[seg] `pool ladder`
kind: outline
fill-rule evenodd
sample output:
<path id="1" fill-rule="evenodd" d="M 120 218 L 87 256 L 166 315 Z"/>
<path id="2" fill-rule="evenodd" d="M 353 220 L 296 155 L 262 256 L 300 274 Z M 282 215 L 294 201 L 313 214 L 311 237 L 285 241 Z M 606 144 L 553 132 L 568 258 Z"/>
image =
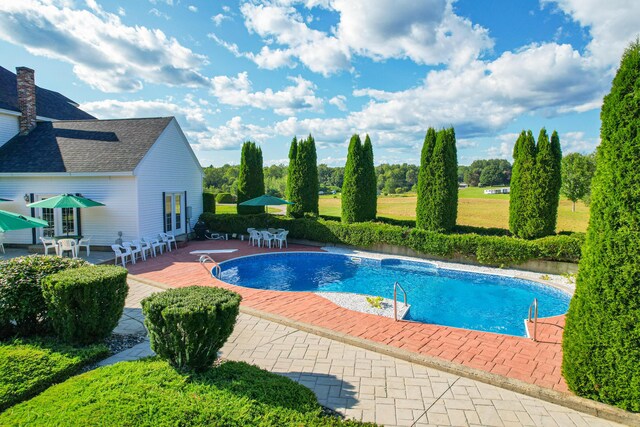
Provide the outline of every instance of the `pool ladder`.
<path id="1" fill-rule="evenodd" d="M 533 341 L 537 341 L 537 332 L 538 310 L 538 302 L 537 298 L 534 298 L 534 299 L 530 306 L 529 305 L 528 316 L 528 322 L 531 323 L 532 321 L 532 313 L 533 315 L 533 324 L 534 322 L 533 331 L 533 336 L 531 337 Z"/>
<path id="2" fill-rule="evenodd" d="M 199 259 L 199 261 L 202 266 L 209 271 L 209 270 L 205 264 L 208 263 L 212 263 L 214 264 L 210 271 L 212 277 L 219 279 L 221 274 L 221 269 L 220 265 L 209 256 L 207 255 L 201 255 Z"/>
<path id="3" fill-rule="evenodd" d="M 393 298 L 394 316 L 395 321 L 398 321 L 397 308 L 397 289 L 400 288 L 400 289 L 403 293 L 404 297 L 404 305 L 406 308 L 407 304 L 407 295 L 405 289 L 396 281 L 394 284 L 394 294 Z"/>

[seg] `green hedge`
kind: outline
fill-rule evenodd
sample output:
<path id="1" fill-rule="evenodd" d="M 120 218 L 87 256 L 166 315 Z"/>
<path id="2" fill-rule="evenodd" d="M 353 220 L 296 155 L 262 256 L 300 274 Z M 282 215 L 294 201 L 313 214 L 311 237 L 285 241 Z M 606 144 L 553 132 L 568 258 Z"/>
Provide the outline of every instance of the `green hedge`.
<path id="1" fill-rule="evenodd" d="M 166 359 L 174 366 L 180 369 L 201 372 L 211 367 L 217 357 L 217 352 L 224 344 L 233 330 L 238 313 L 241 299 L 240 295 L 225 289 L 208 287 L 193 286 L 179 289 L 173 289 L 147 297 L 142 302 L 142 307 L 145 317 L 145 324 L 149 332 L 151 347 L 158 355 Z"/>
<path id="2" fill-rule="evenodd" d="M 229 193 L 217 193 L 215 197 L 215 201 L 218 203 L 229 204 L 236 203 L 236 198 L 233 194 Z"/>
<path id="3" fill-rule="evenodd" d="M 15 406 L 0 415 L 0 425 L 59 426 L 84 426 L 89 425 L 154 427 L 159 426 L 227 426 L 234 427 L 249 426 L 308 427 L 372 425 L 325 416 L 312 391 L 286 377 L 268 372 L 242 362 L 226 362 L 201 374 L 184 374 L 172 368 L 167 362 L 154 358 L 103 367 L 70 379 L 49 389 L 33 399 Z"/>
<path id="4" fill-rule="evenodd" d="M 103 339 L 110 335 L 122 315 L 128 290 L 126 279 L 128 270 L 120 267 L 103 265 L 96 266 L 92 265 L 70 270 L 62 271 L 46 278 L 42 284 L 43 295 L 47 305 L 48 314 L 55 332 L 63 341 L 78 343 L 92 343 Z"/>
<path id="5" fill-rule="evenodd" d="M 108 348 L 103 344 L 86 347 L 75 347 L 59 343 L 50 339 L 28 339 L 0 343 L 0 412 L 15 404 L 38 394 L 53 384 L 64 380 L 75 373 L 83 366 L 100 359 L 108 354 Z M 0 425 L 7 425 L 1 422 Z"/>
<path id="6" fill-rule="evenodd" d="M 291 238 L 304 239 L 319 242 L 365 247 L 380 243 L 407 247 L 424 254 L 447 258 L 458 256 L 475 257 L 481 263 L 492 265 L 504 265 L 521 263 L 531 259 L 576 262 L 580 259 L 580 248 L 583 241 L 583 235 L 570 236 L 560 235 L 529 241 L 506 236 L 482 235 L 473 233 L 459 234 L 455 233 L 445 234 L 378 222 L 371 222 L 346 224 L 321 218 L 317 219 L 304 218 L 294 219 L 274 216 L 265 214 L 248 216 L 203 214 L 200 219 L 204 221 L 209 228 L 231 233 L 244 233 L 248 227 L 261 228 L 286 228 Z"/>
<path id="7" fill-rule="evenodd" d="M 204 192 L 202 196 L 203 196 L 203 212 L 215 213 L 216 211 L 216 195 L 212 193 Z"/>
<path id="8" fill-rule="evenodd" d="M 24 257 L 19 257 L 0 262 L 0 337 L 5 337 L 15 333 L 26 336 L 47 331 L 49 326 L 45 301 L 42 295 L 41 281 L 46 277 L 63 270 L 76 268 L 87 265 L 86 261 L 50 256 L 33 255 Z"/>

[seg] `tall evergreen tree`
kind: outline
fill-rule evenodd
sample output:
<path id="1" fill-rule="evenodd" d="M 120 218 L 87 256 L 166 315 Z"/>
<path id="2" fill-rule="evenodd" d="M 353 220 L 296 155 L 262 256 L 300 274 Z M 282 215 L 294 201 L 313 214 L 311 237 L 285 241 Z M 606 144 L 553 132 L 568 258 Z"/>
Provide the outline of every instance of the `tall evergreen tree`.
<path id="1" fill-rule="evenodd" d="M 240 167 L 238 179 L 237 202 L 238 202 L 237 209 L 238 214 L 249 214 L 262 213 L 265 211 L 263 207 L 241 206 L 240 203 L 265 194 L 264 176 L 263 167 L 263 160 L 261 148 L 253 142 L 245 142 L 242 147 Z"/>
<path id="2" fill-rule="evenodd" d="M 342 204 L 341 213 L 342 221 L 346 223 L 361 222 L 361 206 L 362 192 L 361 188 L 362 174 L 362 144 L 358 134 L 354 134 L 351 138 L 349 145 L 347 158 L 344 175 L 341 197 Z"/>
<path id="3" fill-rule="evenodd" d="M 550 189 L 550 209 L 553 216 L 550 220 L 553 224 L 553 231 L 549 234 L 551 234 L 555 231 L 555 227 L 557 223 L 557 217 L 559 204 L 560 194 L 562 186 L 562 151 L 559 136 L 556 130 L 554 130 L 551 137 L 551 149 L 553 161 L 552 166 L 552 179 L 553 184 Z"/>
<path id="4" fill-rule="evenodd" d="M 640 411 L 640 276 L 638 268 L 640 257 L 640 173 L 640 50 L 640 41 L 636 40 L 625 52 L 609 93 L 604 99 L 601 114 L 601 143 L 597 152 L 596 172 L 592 184 L 591 215 L 585 243 L 583 247 L 576 287 L 566 319 L 563 341 L 563 373 L 570 389 L 578 395 L 594 399 L 635 412 Z"/>
<path id="5" fill-rule="evenodd" d="M 536 172 L 536 144 L 532 132 L 523 130 L 518 138 L 514 147 L 514 162 L 512 171 L 510 195 L 509 214 L 509 221 L 510 231 L 515 235 L 522 238 L 530 238 L 534 237 L 535 220 L 531 219 L 536 217 L 537 204 L 540 200 L 535 200 L 535 192 L 536 186 L 534 177 Z"/>
<path id="6" fill-rule="evenodd" d="M 421 161 L 418 175 L 417 192 L 416 221 L 416 227 L 423 229 L 430 229 L 431 225 L 431 217 L 432 205 L 433 175 L 431 166 L 431 162 L 434 148 L 436 143 L 437 135 L 435 129 L 430 127 L 427 131 L 421 152 Z"/>
<path id="7" fill-rule="evenodd" d="M 433 128 L 429 128 L 426 135 L 421 154 L 421 164 L 419 173 L 417 189 L 418 197 L 416 211 L 416 226 L 427 230 L 438 231 L 449 231 L 455 227 L 457 214 L 458 190 L 457 153 L 456 147 L 454 128 L 444 129 L 436 132 Z"/>
<path id="8" fill-rule="evenodd" d="M 362 182 L 361 183 L 363 187 L 362 216 L 363 221 L 375 220 L 377 212 L 377 180 L 374 162 L 372 143 L 368 134 L 367 134 L 362 148 L 363 152 L 362 158 L 363 162 Z"/>
<path id="9" fill-rule="evenodd" d="M 287 200 L 294 202 L 294 205 L 287 205 L 287 214 L 295 217 L 300 216 L 297 203 L 300 199 L 300 186 L 299 169 L 297 164 L 298 148 L 298 142 L 296 137 L 294 136 L 290 146 L 289 155 L 289 161 L 285 196 Z"/>
<path id="10" fill-rule="evenodd" d="M 297 156 L 297 164 L 299 169 L 300 189 L 300 202 L 298 208 L 300 213 L 310 213 L 318 216 L 319 210 L 318 204 L 319 202 L 319 187 L 316 148 L 314 138 L 310 135 L 306 140 L 300 141 Z"/>

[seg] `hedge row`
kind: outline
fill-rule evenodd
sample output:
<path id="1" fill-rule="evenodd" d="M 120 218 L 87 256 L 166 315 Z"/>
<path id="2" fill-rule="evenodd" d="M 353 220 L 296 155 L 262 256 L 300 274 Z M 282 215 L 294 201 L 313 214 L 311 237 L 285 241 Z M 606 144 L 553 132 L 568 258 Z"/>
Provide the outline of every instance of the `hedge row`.
<path id="1" fill-rule="evenodd" d="M 289 237 L 326 243 L 341 244 L 362 247 L 367 247 L 377 244 L 388 244 L 407 247 L 421 253 L 439 257 L 450 258 L 456 256 L 475 257 L 481 263 L 491 265 L 500 265 L 517 264 L 533 259 L 572 262 L 577 262 L 580 258 L 580 249 L 584 239 L 582 234 L 549 236 L 541 239 L 529 241 L 506 236 L 482 235 L 476 233 L 456 234 L 445 234 L 379 222 L 373 222 L 346 224 L 321 218 L 317 219 L 306 218 L 294 219 L 272 216 L 267 214 L 244 216 L 203 214 L 200 219 L 204 221 L 209 229 L 231 233 L 246 233 L 246 228 L 284 228 L 289 230 Z"/>

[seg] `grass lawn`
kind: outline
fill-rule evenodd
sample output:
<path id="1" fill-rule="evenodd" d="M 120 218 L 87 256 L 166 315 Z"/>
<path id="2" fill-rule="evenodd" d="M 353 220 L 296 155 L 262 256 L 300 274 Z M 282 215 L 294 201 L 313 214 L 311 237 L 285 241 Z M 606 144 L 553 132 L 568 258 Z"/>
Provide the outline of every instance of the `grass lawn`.
<path id="1" fill-rule="evenodd" d="M 54 383 L 62 381 L 75 373 L 82 367 L 107 355 L 109 350 L 103 345 L 96 345 L 84 347 L 75 347 L 58 343 L 52 340 L 44 339 L 34 340 L 18 340 L 0 343 L 0 412 L 10 406 L 37 394 Z"/>
<path id="2" fill-rule="evenodd" d="M 504 228 L 508 230 L 509 204 L 509 195 L 505 194 L 495 195 L 487 195 L 483 192 L 485 188 L 470 187 L 459 191 L 458 224 L 471 226 Z M 572 202 L 561 197 L 558 213 L 557 231 L 586 231 L 589 219 L 589 208 L 579 201 L 576 206 L 576 212 L 572 212 Z M 378 201 L 378 215 L 386 217 L 401 219 L 415 219 L 416 195 L 411 195 L 401 196 L 379 196 Z M 340 216 L 341 201 L 338 195 L 320 196 L 320 213 L 323 215 Z"/>
<path id="3" fill-rule="evenodd" d="M 187 375 L 178 372 L 158 358 L 129 362 L 124 362 L 94 370 L 72 378 L 47 390 L 33 399 L 15 406 L 0 415 L 0 425 L 38 425 L 173 426 L 200 426 L 204 425 L 227 426 L 352 426 L 365 424 L 324 416 L 313 392 L 285 377 L 273 374 L 242 362 L 227 362 L 202 374 Z"/>
<path id="4" fill-rule="evenodd" d="M 237 212 L 237 205 L 235 204 L 216 204 L 216 213 L 219 214 L 236 214 Z M 278 213 L 282 211 L 281 209 L 276 207 L 271 206 L 269 207 L 268 208 L 268 213 Z"/>

